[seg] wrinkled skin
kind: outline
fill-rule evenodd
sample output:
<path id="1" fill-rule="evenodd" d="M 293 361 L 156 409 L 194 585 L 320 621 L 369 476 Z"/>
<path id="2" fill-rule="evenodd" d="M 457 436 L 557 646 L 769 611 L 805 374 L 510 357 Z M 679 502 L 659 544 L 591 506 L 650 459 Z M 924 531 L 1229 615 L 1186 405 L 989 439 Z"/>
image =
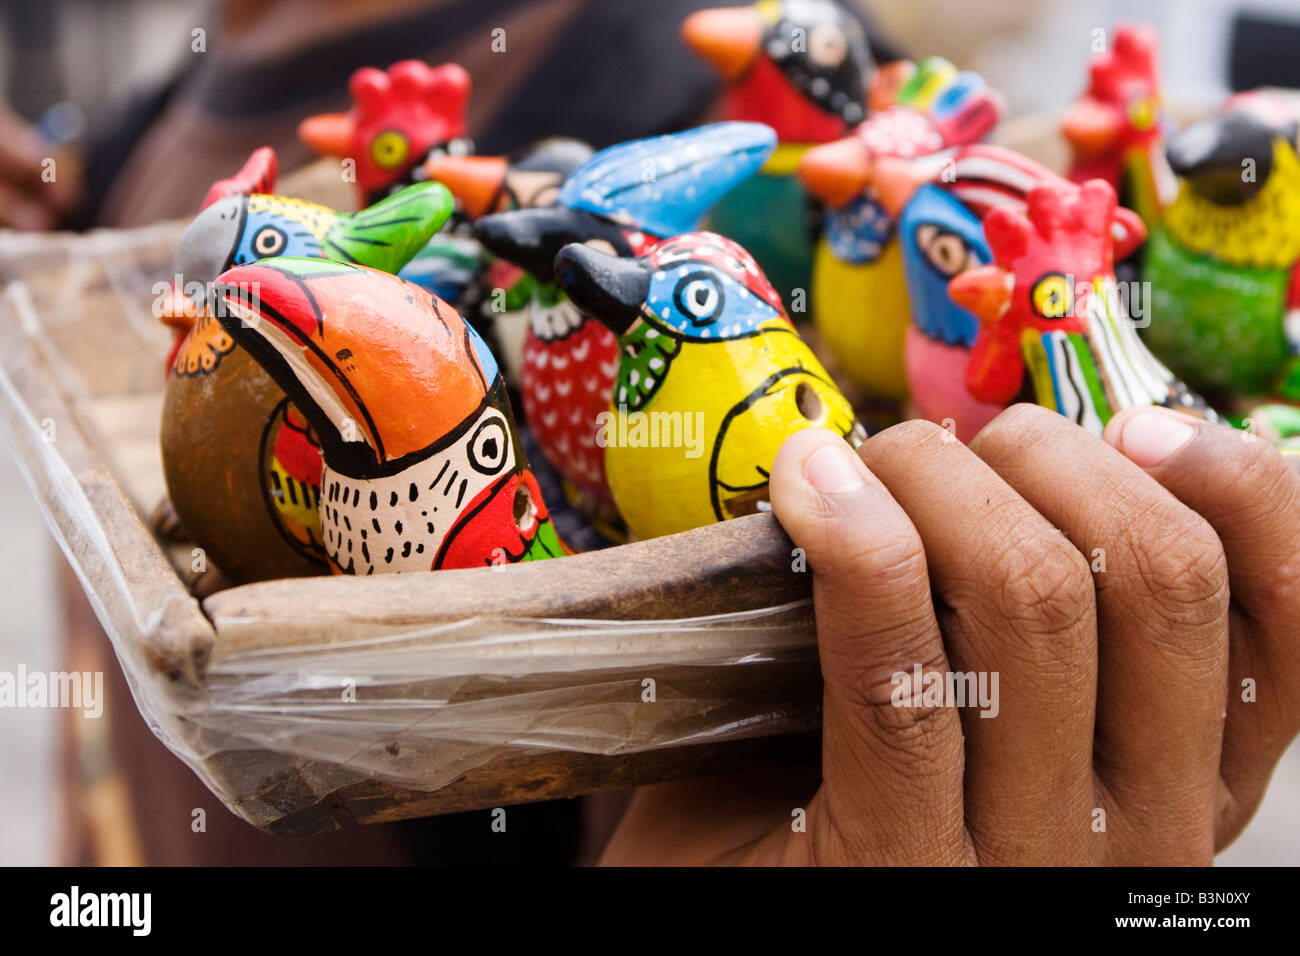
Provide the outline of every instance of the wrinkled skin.
<path id="1" fill-rule="evenodd" d="M 1241 832 L 1259 804 L 1274 766 L 1300 726 L 1300 479 L 1266 442 L 1160 408 L 1129 409 L 1113 419 L 1101 440 L 1041 407 L 1014 405 L 965 446 L 930 423 L 912 421 L 873 436 L 856 455 L 830 432 L 808 430 L 791 436 L 775 462 L 771 484 L 774 513 L 806 555 L 812 570 L 824 691 L 821 765 L 640 789 L 605 852 L 605 862 L 804 864 L 1206 864 Z M 895 672 L 910 674 L 918 662 L 927 671 L 997 671 L 999 712 L 987 720 L 974 708 L 893 706 Z M 1242 700 L 1246 679 L 1254 680 L 1256 703 Z M 806 811 L 804 832 L 791 825 L 797 807 Z"/>

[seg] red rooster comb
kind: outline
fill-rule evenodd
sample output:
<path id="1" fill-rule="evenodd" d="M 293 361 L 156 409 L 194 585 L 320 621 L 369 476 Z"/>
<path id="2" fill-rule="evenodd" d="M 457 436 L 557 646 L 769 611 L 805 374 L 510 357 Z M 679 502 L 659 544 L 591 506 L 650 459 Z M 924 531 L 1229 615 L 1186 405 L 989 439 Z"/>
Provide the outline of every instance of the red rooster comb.
<path id="1" fill-rule="evenodd" d="M 1120 23 L 1116 28 L 1111 49 L 1095 58 L 1090 65 L 1090 84 L 1088 92 L 1099 99 L 1122 103 L 1130 96 L 1133 80 L 1143 82 L 1151 92 L 1158 88 L 1158 41 L 1156 31 L 1148 24 Z"/>
<path id="2" fill-rule="evenodd" d="M 298 127 L 299 138 L 319 153 L 356 160 L 358 186 L 367 193 L 386 187 L 400 179 L 435 146 L 464 135 L 466 106 L 471 86 L 469 74 L 458 65 L 449 63 L 434 68 L 418 60 L 403 60 L 384 71 L 369 67 L 354 72 L 349 87 L 355 106 L 347 113 L 322 114 L 305 119 Z"/>
<path id="3" fill-rule="evenodd" d="M 214 182 L 208 191 L 200 209 L 205 209 L 227 196 L 245 196 L 255 194 L 268 194 L 273 192 L 278 173 L 277 156 L 271 147 L 260 147 L 253 152 L 243 166 L 234 176 Z"/>
<path id="4" fill-rule="evenodd" d="M 1114 189 L 1103 180 L 1092 180 L 1078 187 L 1065 183 L 1050 183 L 1034 187 L 1029 193 L 1026 214 L 1022 215 L 1010 208 L 1000 207 L 992 209 L 984 220 L 985 233 L 995 260 L 1008 269 L 1033 252 L 1046 256 L 1070 252 L 1076 260 L 1086 250 L 1089 260 L 1098 263 L 1095 269 L 1085 270 L 1075 263 L 1061 263 L 1088 278 L 1112 270 L 1115 258 L 1126 258 L 1146 238 L 1146 230 L 1139 217 L 1130 210 L 1119 207 Z"/>
<path id="5" fill-rule="evenodd" d="M 999 205 L 984 218 L 984 231 L 995 263 L 959 275 L 948 285 L 952 300 L 974 312 L 982 322 L 967 368 L 967 390 L 980 401 L 1005 404 L 1020 390 L 1025 369 L 1020 346 L 1022 334 L 1027 330 L 1085 332 L 1087 325 L 1083 299 L 1097 278 L 1113 279 L 1115 257 L 1128 255 L 1145 237 L 1145 227 L 1134 212 L 1118 207 L 1114 189 L 1103 180 L 1091 180 L 1079 186 L 1064 182 L 1040 185 L 1030 190 L 1025 213 Z"/>

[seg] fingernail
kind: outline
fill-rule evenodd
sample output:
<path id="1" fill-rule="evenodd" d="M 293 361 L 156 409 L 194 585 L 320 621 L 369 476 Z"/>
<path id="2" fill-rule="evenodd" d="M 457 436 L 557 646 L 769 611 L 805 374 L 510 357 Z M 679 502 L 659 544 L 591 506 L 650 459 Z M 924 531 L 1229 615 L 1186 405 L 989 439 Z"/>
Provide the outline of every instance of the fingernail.
<path id="1" fill-rule="evenodd" d="M 1144 468 L 1150 468 L 1160 464 L 1192 439 L 1196 430 L 1191 422 L 1177 413 L 1155 408 L 1135 414 L 1124 422 L 1120 438 L 1120 449 L 1130 460 Z"/>
<path id="2" fill-rule="evenodd" d="M 806 462 L 804 468 L 805 477 L 816 490 L 824 494 L 840 494 L 857 490 L 864 487 L 866 483 L 853 458 L 855 454 L 842 441 L 821 446 Z"/>

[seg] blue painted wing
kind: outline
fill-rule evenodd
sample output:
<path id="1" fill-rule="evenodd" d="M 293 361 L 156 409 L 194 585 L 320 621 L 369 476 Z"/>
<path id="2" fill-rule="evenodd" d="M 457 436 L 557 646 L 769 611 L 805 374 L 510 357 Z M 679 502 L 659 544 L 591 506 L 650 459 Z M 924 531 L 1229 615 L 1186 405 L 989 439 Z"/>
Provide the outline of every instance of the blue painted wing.
<path id="1" fill-rule="evenodd" d="M 559 194 L 559 203 L 633 226 L 663 238 L 694 231 L 709 208 L 735 185 L 757 172 L 776 146 L 776 133 L 768 126 L 757 123 L 728 122 L 713 124 L 679 133 L 622 143 L 598 152 L 567 178 Z"/>

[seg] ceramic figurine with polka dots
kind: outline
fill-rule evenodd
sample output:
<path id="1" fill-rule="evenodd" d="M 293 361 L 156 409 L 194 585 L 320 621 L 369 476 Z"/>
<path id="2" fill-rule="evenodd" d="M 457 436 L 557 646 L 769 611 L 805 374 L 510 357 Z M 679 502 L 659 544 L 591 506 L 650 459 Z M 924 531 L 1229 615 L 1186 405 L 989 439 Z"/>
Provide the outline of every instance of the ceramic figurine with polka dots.
<path id="1" fill-rule="evenodd" d="M 833 0 L 763 0 L 750 6 L 700 10 L 682 22 L 683 41 L 718 73 L 726 85 L 721 106 L 723 120 L 763 122 L 775 129 L 779 145 L 760 173 L 737 188 L 711 212 L 707 227 L 738 242 L 752 253 L 786 302 L 798 288 L 807 296 L 811 280 L 814 243 L 821 210 L 794 175 L 801 156 L 811 146 L 840 138 L 866 117 L 867 91 L 875 66 L 858 19 Z"/>
<path id="2" fill-rule="evenodd" d="M 222 328 L 209 310 L 210 283 L 226 268 L 281 254 L 346 259 L 393 272 L 402 267 L 442 225 L 451 211 L 451 197 L 442 185 L 427 183 L 409 187 L 357 214 L 345 215 L 316 204 L 270 194 L 277 174 L 274 152 L 259 148 L 236 176 L 212 185 L 200 214 L 184 232 L 176 252 L 174 287 L 160 302 L 161 319 L 176 330 L 169 362 L 161 430 L 162 459 L 171 505 L 179 522 L 215 565 L 236 581 L 319 573 L 325 569 L 317 501 L 321 468 L 320 448 L 306 422 L 280 389 Z"/>
<path id="3" fill-rule="evenodd" d="M 216 306 L 221 325 L 285 390 L 318 436 L 324 459 L 320 503 L 325 552 L 336 572 L 354 574 L 479 567 L 559 556 L 565 553 L 519 444 L 505 388 L 495 361 L 479 336 L 450 306 L 414 284 L 375 270 L 324 260 L 277 258 L 233 269 L 220 276 Z"/>
<path id="4" fill-rule="evenodd" d="M 690 233 L 662 241 L 638 258 L 621 258 L 580 243 L 566 246 L 555 261 L 556 276 L 563 289 L 583 311 L 596 317 L 618 336 L 622 355 L 611 407 L 602 420 L 600 436 L 611 490 L 633 536 L 656 537 L 768 509 L 768 478 L 777 450 L 789 434 L 808 427 L 828 427 L 858 443 L 864 436 L 851 407 L 791 323 L 779 298 L 751 256 L 734 242 L 712 233 Z"/>
<path id="5" fill-rule="evenodd" d="M 556 254 L 566 243 L 583 242 L 621 256 L 638 256 L 659 239 L 696 229 L 701 217 L 720 197 L 757 171 L 776 143 L 773 131 L 759 123 L 722 123 L 665 136 L 623 143 L 597 153 L 566 177 L 553 206 L 487 216 L 477 224 L 476 235 L 491 252 L 527 271 L 534 279 L 529 326 L 523 345 L 522 396 L 525 417 L 542 450 L 582 497 L 596 504 L 579 509 L 603 524 L 602 503 L 611 503 L 603 450 L 596 443 L 596 418 L 607 409 L 619 360 L 617 339 L 609 330 L 576 307 L 554 283 L 553 265 Z"/>

